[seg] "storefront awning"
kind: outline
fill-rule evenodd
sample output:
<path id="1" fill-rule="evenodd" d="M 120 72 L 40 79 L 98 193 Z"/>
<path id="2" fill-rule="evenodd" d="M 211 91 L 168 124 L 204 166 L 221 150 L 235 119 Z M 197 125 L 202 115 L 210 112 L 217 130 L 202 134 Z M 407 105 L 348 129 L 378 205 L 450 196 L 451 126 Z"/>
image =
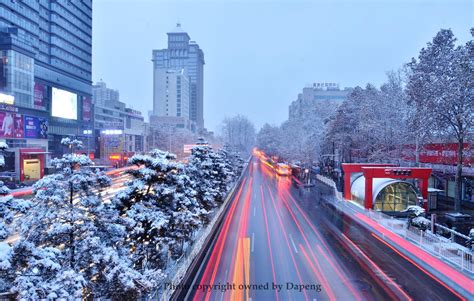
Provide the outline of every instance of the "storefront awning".
<path id="1" fill-rule="evenodd" d="M 37 154 L 51 154 L 51 152 L 44 152 L 32 151 L 30 152 L 21 152 L 21 154 L 30 154 L 28 155 Z"/>

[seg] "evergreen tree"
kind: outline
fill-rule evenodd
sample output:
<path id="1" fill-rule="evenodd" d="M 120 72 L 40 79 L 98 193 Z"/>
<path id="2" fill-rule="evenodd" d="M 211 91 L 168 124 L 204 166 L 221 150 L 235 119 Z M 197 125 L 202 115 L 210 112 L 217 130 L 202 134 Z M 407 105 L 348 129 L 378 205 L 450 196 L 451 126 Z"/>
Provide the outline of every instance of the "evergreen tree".
<path id="1" fill-rule="evenodd" d="M 45 177 L 37 182 L 34 186 L 33 208 L 27 212 L 21 222 L 19 242 L 13 247 L 12 266 L 16 274 L 12 291 L 17 292 L 19 297 L 28 300 L 47 299 L 78 299 L 91 295 L 118 298 L 131 292 L 138 293 L 141 288 L 136 285 L 143 277 L 132 268 L 128 256 L 128 247 L 124 248 L 121 244 L 126 236 L 125 227 L 119 223 L 118 211 L 109 203 L 104 203 L 97 192 L 109 186 L 111 182 L 102 173 L 94 171 L 90 158 L 72 153 L 75 148 L 81 147 L 80 141 L 65 138 L 61 143 L 72 151 L 58 159 L 53 159 L 52 163 L 59 172 Z"/>
<path id="2" fill-rule="evenodd" d="M 175 162 L 175 155 L 158 150 L 154 150 L 149 155 L 136 155 L 129 159 L 129 163 L 141 167 L 130 172 L 134 179 L 128 183 L 128 187 L 116 196 L 114 202 L 119 209 L 123 224 L 127 226 L 129 233 L 126 241 L 131 247 L 131 258 L 137 270 L 148 275 L 160 274 L 165 267 L 169 258 L 175 259 L 182 255 L 185 247 L 195 230 L 201 226 L 202 216 L 208 214 L 197 202 L 190 178 L 184 174 L 184 165 Z"/>

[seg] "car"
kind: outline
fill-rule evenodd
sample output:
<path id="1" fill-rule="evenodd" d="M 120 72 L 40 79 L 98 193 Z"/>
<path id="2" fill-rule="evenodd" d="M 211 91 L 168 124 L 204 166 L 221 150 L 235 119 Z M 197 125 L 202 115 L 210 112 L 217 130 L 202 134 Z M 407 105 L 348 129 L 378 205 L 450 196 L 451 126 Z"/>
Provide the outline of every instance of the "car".
<path id="1" fill-rule="evenodd" d="M 278 163 L 276 166 L 276 173 L 279 175 L 284 176 L 288 176 L 292 173 L 291 172 L 290 166 L 284 163 Z"/>

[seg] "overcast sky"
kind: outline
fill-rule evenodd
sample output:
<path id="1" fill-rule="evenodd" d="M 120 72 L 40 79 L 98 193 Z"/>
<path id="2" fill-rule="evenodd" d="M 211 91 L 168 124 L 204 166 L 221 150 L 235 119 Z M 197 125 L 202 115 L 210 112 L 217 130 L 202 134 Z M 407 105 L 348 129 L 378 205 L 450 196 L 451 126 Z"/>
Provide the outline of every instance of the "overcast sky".
<path id="1" fill-rule="evenodd" d="M 223 118 L 239 114 L 247 115 L 259 128 L 263 123 L 279 124 L 287 118 L 289 105 L 305 85 L 315 82 L 337 82 L 343 87 L 348 86 L 364 85 L 369 82 L 379 85 L 385 81 L 385 71 L 398 68 L 418 54 L 419 50 L 433 37 L 440 28 L 451 28 L 460 42 L 466 42 L 470 37 L 469 28 L 474 26 L 474 1 L 432 1 L 381 1 L 328 1 L 260 1 L 254 0 L 223 1 L 93 0 L 93 81 L 104 80 L 109 87 L 120 90 L 121 100 L 146 115 L 153 103 L 151 50 L 167 48 L 167 34 L 179 20 L 192 39 L 196 41 L 204 51 L 206 64 L 204 70 L 204 116 L 206 128 L 217 131 Z"/>

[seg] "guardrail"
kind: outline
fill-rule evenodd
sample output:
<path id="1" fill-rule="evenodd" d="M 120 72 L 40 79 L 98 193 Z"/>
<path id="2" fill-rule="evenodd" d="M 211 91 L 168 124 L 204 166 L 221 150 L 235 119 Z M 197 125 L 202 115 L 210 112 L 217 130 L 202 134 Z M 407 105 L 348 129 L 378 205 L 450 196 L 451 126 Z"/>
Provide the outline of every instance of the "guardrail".
<path id="1" fill-rule="evenodd" d="M 423 249 L 447 262 L 448 262 L 462 271 L 466 271 L 470 273 L 474 273 L 473 256 L 473 251 L 459 244 L 454 242 L 454 235 L 460 235 L 464 238 L 468 238 L 467 236 L 463 235 L 443 226 L 436 224 L 436 227 L 442 227 L 450 230 L 452 234 L 452 238 L 447 238 L 433 233 L 429 230 L 424 231 L 418 228 L 412 226 L 408 227 L 408 223 L 405 221 L 401 221 L 380 212 L 371 210 L 367 212 L 369 217 L 381 225 L 395 233 L 396 233 Z"/>
<path id="2" fill-rule="evenodd" d="M 451 233 L 451 238 L 447 238 L 433 233 L 429 230 L 424 231 L 413 226 L 409 227 L 407 221 L 394 218 L 379 211 L 367 210 L 359 210 L 361 212 L 382 226 L 403 237 L 422 249 L 452 265 L 460 270 L 473 274 L 474 270 L 473 251 L 455 242 L 454 236 L 458 235 L 464 239 L 469 239 L 469 237 L 441 225 L 435 224 L 436 227 L 447 231 Z M 336 185 L 332 179 L 317 175 L 317 179 L 328 186 L 334 188 L 334 193 L 337 199 L 339 206 L 349 206 L 348 202 L 344 200 L 341 193 L 336 189 Z"/>

